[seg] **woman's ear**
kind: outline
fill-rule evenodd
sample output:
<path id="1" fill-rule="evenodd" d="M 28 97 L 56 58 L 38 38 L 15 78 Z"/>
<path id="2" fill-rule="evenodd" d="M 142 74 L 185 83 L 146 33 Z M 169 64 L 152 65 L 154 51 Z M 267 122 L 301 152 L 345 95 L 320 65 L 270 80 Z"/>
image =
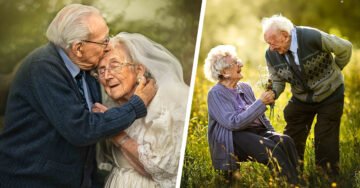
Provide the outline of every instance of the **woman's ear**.
<path id="1" fill-rule="evenodd" d="M 136 69 L 137 77 L 140 78 L 144 76 L 146 71 L 146 69 L 144 65 L 140 64 L 139 63 L 136 67 Z"/>
<path id="2" fill-rule="evenodd" d="M 224 69 L 220 71 L 220 73 L 223 77 L 224 78 L 229 78 L 230 76 L 230 75 L 226 73 L 225 69 Z"/>
<path id="3" fill-rule="evenodd" d="M 79 58 L 83 56 L 83 43 L 81 42 L 77 42 L 73 44 L 71 49 L 73 54 Z"/>

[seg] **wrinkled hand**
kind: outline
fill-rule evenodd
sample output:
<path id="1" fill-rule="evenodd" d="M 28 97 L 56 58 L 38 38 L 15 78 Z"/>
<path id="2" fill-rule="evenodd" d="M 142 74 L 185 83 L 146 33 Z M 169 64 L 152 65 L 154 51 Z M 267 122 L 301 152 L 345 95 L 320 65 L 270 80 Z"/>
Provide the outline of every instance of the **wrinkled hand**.
<path id="1" fill-rule="evenodd" d="M 94 105 L 93 103 L 92 109 L 91 107 L 92 112 L 99 113 L 103 113 L 109 109 L 110 108 L 108 108 L 105 106 L 99 103 L 95 103 Z"/>
<path id="2" fill-rule="evenodd" d="M 260 97 L 260 100 L 266 105 L 275 103 L 274 102 L 274 100 L 275 96 L 273 91 L 267 91 L 263 93 L 262 93 Z"/>
<path id="3" fill-rule="evenodd" d="M 139 83 L 139 84 L 136 89 L 134 93 L 135 94 L 141 98 L 146 106 L 148 106 L 151 101 L 155 95 L 157 91 L 156 85 L 154 79 L 149 79 L 147 80 L 144 76 Z"/>

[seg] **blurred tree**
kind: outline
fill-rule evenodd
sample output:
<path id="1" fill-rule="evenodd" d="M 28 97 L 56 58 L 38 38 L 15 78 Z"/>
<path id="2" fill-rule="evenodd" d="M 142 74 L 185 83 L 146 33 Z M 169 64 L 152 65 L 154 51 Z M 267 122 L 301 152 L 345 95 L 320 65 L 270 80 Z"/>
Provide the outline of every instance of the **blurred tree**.
<path id="1" fill-rule="evenodd" d="M 261 19 L 267 17 L 280 13 L 293 21 L 297 25 L 306 25 L 347 38 L 358 48 L 360 44 L 360 21 L 360 0 L 331 0 L 333 1 L 319 0 L 310 1 L 304 0 L 259 0 L 255 1 L 239 0 L 208 0 L 206 7 L 199 58 L 199 63 L 202 64 L 211 48 L 221 44 L 230 44 L 235 46 L 239 56 L 245 64 L 245 68 L 258 68 L 258 66 L 265 66 L 264 53 L 267 47 L 266 43 L 263 41 Z"/>
<path id="2" fill-rule="evenodd" d="M 203 64 L 208 52 L 215 46 L 223 44 L 229 44 L 235 46 L 239 56 L 245 64 L 245 68 L 256 68 L 256 66 L 264 62 L 264 55 L 258 55 L 258 52 L 266 50 L 262 40 L 261 33 L 261 24 L 256 14 L 260 6 L 264 0 L 251 1 L 243 0 L 229 0 L 225 1 L 217 0 L 211 0 L 207 2 L 204 21 L 200 51 L 199 64 Z"/>
<path id="3" fill-rule="evenodd" d="M 1 130 L 8 92 L 16 67 L 28 53 L 40 46 L 48 42 L 45 35 L 47 27 L 58 11 L 67 4 L 72 3 L 79 3 L 89 5 L 96 5 L 108 3 L 119 3 L 115 1 L 91 0 L 24 0 L 10 1 L 0 0 L 0 38 L 2 44 L 0 47 L 0 82 L 0 130 Z M 161 5 L 155 12 L 154 16 L 128 20 L 124 12 L 108 12 L 113 14 L 117 17 L 108 22 L 111 34 L 116 34 L 122 31 L 140 33 L 163 45 L 179 59 L 183 66 L 184 72 L 184 80 L 188 85 L 190 82 L 192 65 L 200 12 L 201 0 L 192 1 L 190 0 L 154 0 L 154 3 Z M 149 0 L 137 0 L 137 2 L 128 0 L 124 0 L 120 2 L 127 8 L 134 3 L 149 3 Z M 142 6 L 138 11 L 143 11 Z M 101 12 L 105 11 L 99 8 Z"/>
<path id="4" fill-rule="evenodd" d="M 21 61 L 28 53 L 46 42 L 45 32 L 50 20 L 55 14 L 55 6 L 63 6 L 63 0 L 55 1 L 39 0 L 35 1 L 31 0 L 13 2 L 11 1 L 1 1 L 0 4 L 1 9 L 0 14 L 1 21 L 0 22 L 0 40 L 2 44 L 0 47 L 0 53 L 2 58 L 0 60 L 0 115 L 4 114 L 8 91 L 15 71 L 13 71 L 14 67 L 20 63 Z"/>
<path id="5" fill-rule="evenodd" d="M 190 84 L 195 47 L 201 4 L 201 0 L 192 1 L 190 0 L 160 0 L 165 2 L 165 5 L 157 10 L 155 18 L 151 20 L 145 18 L 138 20 L 125 20 L 123 14 L 118 15 L 113 21 L 108 22 L 108 24 L 111 29 L 111 34 L 115 35 L 121 31 L 141 33 L 156 42 L 161 44 L 177 57 L 183 66 L 184 75 L 184 79 L 187 84 Z"/>

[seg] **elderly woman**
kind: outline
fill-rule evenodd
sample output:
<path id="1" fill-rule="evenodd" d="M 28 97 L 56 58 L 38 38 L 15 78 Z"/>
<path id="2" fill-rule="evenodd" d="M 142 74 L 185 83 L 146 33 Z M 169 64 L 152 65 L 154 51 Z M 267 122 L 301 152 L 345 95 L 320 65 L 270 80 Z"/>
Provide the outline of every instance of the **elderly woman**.
<path id="1" fill-rule="evenodd" d="M 110 107 L 123 104 L 133 95 L 134 91 L 144 77 L 155 79 L 158 89 L 158 91 L 148 107 L 147 117 L 136 120 L 129 128 L 120 134 L 113 137 L 110 141 L 103 143 L 101 147 L 105 158 L 111 161 L 113 166 L 105 186 L 106 187 L 175 187 L 177 173 L 183 132 L 188 92 L 188 87 L 183 81 L 181 65 L 175 57 L 162 46 L 154 42 L 139 34 L 120 33 L 110 40 L 112 49 L 100 62 L 98 68 L 98 72 L 99 80 L 107 94 L 103 100 L 105 106 Z M 93 109 L 95 111 L 106 111 L 105 107 L 98 106 Z"/>
<path id="2" fill-rule="evenodd" d="M 218 170 L 233 170 L 237 168 L 236 162 L 251 159 L 264 164 L 270 164 L 271 168 L 276 167 L 276 161 L 281 168 L 280 173 L 288 177 L 291 182 L 296 181 L 297 173 L 296 167 L 298 166 L 296 151 L 292 140 L 289 136 L 276 133 L 269 121 L 263 113 L 267 110 L 266 105 L 274 103 L 274 96 L 273 92 L 264 92 L 257 101 L 250 85 L 238 81 L 243 78 L 241 70 L 243 66 L 242 62 L 237 56 L 234 47 L 229 45 L 220 45 L 211 50 L 205 62 L 204 70 L 206 78 L 211 81 L 218 83 L 208 91 L 208 111 L 209 115 L 208 138 L 213 166 Z"/>

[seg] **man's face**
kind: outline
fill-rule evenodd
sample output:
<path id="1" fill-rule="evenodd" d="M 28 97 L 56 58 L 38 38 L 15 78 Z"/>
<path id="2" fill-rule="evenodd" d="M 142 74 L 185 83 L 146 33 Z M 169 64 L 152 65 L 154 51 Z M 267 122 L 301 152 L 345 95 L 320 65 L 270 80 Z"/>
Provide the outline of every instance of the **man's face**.
<path id="1" fill-rule="evenodd" d="M 84 42 L 83 43 L 83 55 L 80 59 L 82 64 L 86 64 L 86 68 L 82 67 L 83 70 L 86 69 L 90 70 L 97 67 L 100 61 L 103 57 L 105 53 L 105 52 L 110 51 L 110 46 L 108 38 L 109 32 L 109 30 L 105 21 L 100 15 L 95 14 L 90 16 L 89 16 L 87 21 L 88 21 L 90 32 L 91 33 L 88 39 Z"/>
<path id="2" fill-rule="evenodd" d="M 271 51 L 272 51 L 276 50 L 279 54 L 283 54 L 287 52 L 290 48 L 291 40 L 291 36 L 285 31 L 281 31 L 275 30 L 272 28 L 270 28 L 264 35 L 265 42 L 269 44 L 269 47 Z"/>

